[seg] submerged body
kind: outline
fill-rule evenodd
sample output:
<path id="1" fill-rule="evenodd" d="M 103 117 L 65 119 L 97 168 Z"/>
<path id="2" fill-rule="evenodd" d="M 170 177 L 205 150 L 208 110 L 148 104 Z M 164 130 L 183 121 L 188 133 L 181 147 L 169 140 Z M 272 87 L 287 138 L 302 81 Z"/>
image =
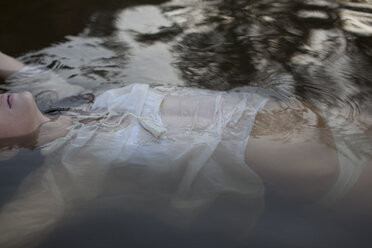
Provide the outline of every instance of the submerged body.
<path id="1" fill-rule="evenodd" d="M 152 214 L 167 223 L 183 228 L 189 227 L 198 228 L 206 220 L 218 229 L 238 237 L 245 237 L 263 211 L 265 189 L 272 184 L 279 195 L 300 201 L 313 203 L 335 196 L 327 194 L 338 179 L 340 159 L 332 135 L 322 117 L 311 107 L 299 102 L 281 102 L 270 94 L 251 88 L 243 89 L 239 92 L 219 92 L 196 89 L 168 88 L 151 89 L 148 85 L 135 84 L 122 88 L 110 90 L 98 96 L 93 104 L 86 104 L 72 109 L 55 121 L 41 126 L 40 133 L 47 133 L 43 127 L 59 126 L 63 131 L 52 137 L 45 139 L 42 150 L 46 158 L 44 166 L 29 176 L 18 196 L 3 208 L 0 214 L 0 244 L 5 247 L 21 246 L 47 234 L 64 215 L 83 203 L 97 198 L 104 202 L 116 202 L 125 211 L 137 211 Z M 30 68 L 24 68 L 17 75 L 13 75 L 10 80 L 24 77 L 38 82 L 34 88 L 29 84 L 12 84 L 13 88 L 21 91 L 27 88 L 35 95 L 40 95 L 42 86 L 58 85 L 57 98 L 78 93 L 80 89 L 57 80 L 53 73 L 41 73 L 44 80 L 40 80 L 40 71 Z M 345 188 L 336 198 L 344 196 L 349 189 Z M 14 218 L 20 215 L 24 217 L 15 223 Z"/>
<path id="2" fill-rule="evenodd" d="M 44 145 L 41 152 L 47 157 L 43 169 L 28 177 L 37 187 L 29 187 L 21 194 L 34 195 L 35 191 L 44 193 L 38 198 L 27 199 L 32 202 L 44 200 L 43 207 L 37 210 L 43 213 L 53 205 L 53 211 L 43 217 L 32 211 L 32 218 L 41 222 L 33 227 L 37 230 L 26 229 L 31 233 L 47 231 L 44 222 L 56 221 L 70 209 L 75 208 L 83 202 L 102 197 L 108 202 L 113 200 L 122 205 L 121 210 L 142 212 L 154 215 L 161 220 L 178 227 L 197 226 L 199 216 L 212 207 L 227 210 L 233 206 L 228 203 L 214 205 L 221 199 L 234 199 L 242 204 L 239 212 L 231 213 L 233 217 L 216 215 L 209 221 L 214 221 L 219 228 L 224 229 L 237 236 L 245 236 L 260 215 L 264 207 L 264 188 L 262 180 L 245 162 L 245 153 L 248 139 L 258 110 L 263 107 L 269 98 L 254 92 L 216 92 L 194 89 L 150 89 L 148 85 L 136 84 L 108 91 L 97 97 L 94 103 L 66 113 L 71 118 L 72 122 L 66 135 Z M 2 231 L 5 244 L 15 234 L 8 224 Z M 14 205 L 10 204 L 4 208 L 5 212 L 18 214 Z M 13 204 L 27 205 L 27 201 Z M 240 218 L 245 221 L 236 221 Z M 13 223 L 18 226 L 22 223 Z"/>

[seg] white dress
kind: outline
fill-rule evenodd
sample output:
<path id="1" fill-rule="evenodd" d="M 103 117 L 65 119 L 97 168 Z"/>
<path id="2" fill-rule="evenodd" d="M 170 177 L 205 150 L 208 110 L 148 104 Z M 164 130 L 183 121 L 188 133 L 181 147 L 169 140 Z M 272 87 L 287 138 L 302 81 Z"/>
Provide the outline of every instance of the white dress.
<path id="1" fill-rule="evenodd" d="M 245 237 L 263 211 L 264 205 L 264 186 L 262 181 L 246 163 L 244 157 L 248 139 L 257 113 L 269 99 L 268 95 L 260 94 L 258 89 L 249 88 L 246 92 L 222 92 L 185 88 L 152 88 L 144 84 L 134 84 L 121 88 L 109 90 L 98 96 L 93 104 L 86 109 L 85 116 L 70 112 L 75 122 L 67 135 L 43 147 L 42 151 L 46 158 L 42 172 L 37 172 L 44 188 L 51 191 L 58 210 L 58 216 L 84 203 L 107 204 L 119 206 L 124 211 L 151 214 L 165 223 L 182 228 L 213 228 L 240 237 Z"/>
<path id="2" fill-rule="evenodd" d="M 43 147 L 42 151 L 46 158 L 43 167 L 28 178 L 19 197 L 3 208 L 0 214 L 0 246 L 8 247 L 2 244 L 25 243 L 19 236 L 35 237 L 35 233 L 43 234 L 69 211 L 86 203 L 105 206 L 115 206 L 125 213 L 140 213 L 149 214 L 170 225 L 181 228 L 214 229 L 239 238 L 245 237 L 263 211 L 264 205 L 264 186 L 262 180 L 245 162 L 244 155 L 252 127 L 257 113 L 269 100 L 272 93 L 253 88 L 244 88 L 240 91 L 220 92 L 188 88 L 152 88 L 143 84 L 133 84 L 128 86 L 107 91 L 97 97 L 94 103 L 69 112 L 74 121 L 68 134 Z M 68 84 L 55 74 L 31 67 L 27 67 L 10 77 L 12 91 L 30 90 L 36 95 L 43 91 L 43 85 L 56 93 L 57 99 L 78 94 L 84 89 Z M 361 167 L 344 167 L 341 156 L 340 175 L 335 185 L 323 201 L 334 202 L 345 194 L 359 175 Z M 24 221 L 13 222 L 19 215 L 23 215 Z"/>
<path id="3" fill-rule="evenodd" d="M 214 92 L 194 89 L 162 90 L 154 90 L 143 84 L 135 84 L 122 88 L 110 90 L 99 96 L 91 107 L 91 111 L 104 118 L 84 124 L 77 124 L 68 135 L 45 147 L 43 151 L 47 156 L 46 163 L 53 174 L 59 172 L 62 166 L 69 176 L 67 185 L 74 186 L 62 201 L 75 201 L 82 198 L 92 199 L 102 195 L 106 196 L 115 192 L 115 200 L 123 201 L 123 208 L 151 212 L 165 220 L 182 226 L 186 225 L 207 208 L 219 197 L 238 197 L 247 206 L 242 209 L 245 217 L 244 227 L 251 226 L 262 210 L 264 190 L 262 181 L 245 162 L 244 156 L 247 143 L 257 111 L 264 105 L 268 98 L 255 93 Z M 170 107 L 160 111 L 164 99 L 172 101 Z"/>

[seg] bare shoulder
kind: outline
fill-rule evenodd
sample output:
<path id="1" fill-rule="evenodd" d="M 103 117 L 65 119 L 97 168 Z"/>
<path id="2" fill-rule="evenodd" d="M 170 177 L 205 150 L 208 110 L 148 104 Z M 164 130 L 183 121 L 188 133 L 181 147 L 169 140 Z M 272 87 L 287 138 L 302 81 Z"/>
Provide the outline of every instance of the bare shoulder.
<path id="1" fill-rule="evenodd" d="M 246 150 L 246 154 L 245 158 L 247 163 L 263 180 L 268 185 L 273 186 L 272 190 L 283 196 L 306 201 L 313 201 L 322 197 L 330 188 L 334 183 L 338 174 L 338 169 L 337 152 L 333 140 L 332 135 L 325 121 L 312 105 L 297 101 L 289 102 L 269 101 L 265 106 L 257 115 Z"/>

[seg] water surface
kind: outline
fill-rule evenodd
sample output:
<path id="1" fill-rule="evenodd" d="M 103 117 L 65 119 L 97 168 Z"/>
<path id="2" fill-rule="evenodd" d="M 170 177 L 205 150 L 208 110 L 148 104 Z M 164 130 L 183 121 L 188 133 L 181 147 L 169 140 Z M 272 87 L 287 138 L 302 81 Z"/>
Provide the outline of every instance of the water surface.
<path id="1" fill-rule="evenodd" d="M 121 1 L 117 0 L 73 1 L 3 1 L 0 5 L 0 49 L 28 63 L 42 64 L 62 75 L 69 83 L 79 85 L 89 90 L 97 92 L 134 83 L 144 83 L 155 85 L 189 86 L 219 90 L 227 90 L 242 86 L 255 86 L 272 89 L 284 96 L 308 102 L 323 110 L 335 108 L 341 109 L 349 116 L 372 115 L 372 3 L 368 1 L 325 1 L 321 0 L 303 1 L 239 0 L 211 1 Z M 80 215 L 68 217 L 61 225 L 40 247 L 64 247 L 68 246 L 85 247 L 148 247 L 159 246 L 174 247 L 246 247 L 221 234 L 192 231 L 186 233 L 180 232 L 158 222 L 150 216 L 122 214 L 115 206 L 93 206 L 82 210 Z M 355 219 L 341 218 L 326 210 L 309 213 L 303 205 L 276 198 L 268 190 L 265 213 L 250 235 L 249 247 L 369 247 L 372 241 L 368 234 L 370 221 Z M 10 198 L 23 178 L 41 163 L 42 157 L 36 151 L 25 151 L 14 159 L 1 164 L 0 173 L 2 185 L 0 200 L 2 204 Z M 361 134 L 359 127 L 333 123 L 340 136 L 345 134 L 360 154 L 371 153 L 371 138 Z M 29 166 L 27 159 L 35 161 Z"/>

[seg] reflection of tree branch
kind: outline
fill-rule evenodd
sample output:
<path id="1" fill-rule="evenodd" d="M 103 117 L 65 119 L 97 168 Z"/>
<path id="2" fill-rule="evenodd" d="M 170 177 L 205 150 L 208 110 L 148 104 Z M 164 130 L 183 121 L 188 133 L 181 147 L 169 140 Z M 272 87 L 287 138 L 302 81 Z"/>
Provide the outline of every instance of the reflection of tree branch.
<path id="1" fill-rule="evenodd" d="M 138 42 L 147 43 L 147 44 L 151 44 L 156 41 L 168 42 L 169 41 L 173 40 L 175 36 L 176 36 L 182 32 L 182 28 L 177 25 L 172 25 L 174 26 L 166 27 L 161 27 L 159 31 L 159 32 L 147 34 L 148 33 L 135 33 L 135 37 Z"/>
<path id="2" fill-rule="evenodd" d="M 370 103 L 372 73 L 369 68 L 371 67 L 372 45 L 371 40 L 364 37 L 357 37 L 343 31 L 338 14 L 339 5 L 334 3 L 322 4 L 310 2 L 239 1 L 231 0 L 218 2 L 213 6 L 207 5 L 203 12 L 204 17 L 200 23 L 192 23 L 192 27 L 200 25 L 207 27 L 201 31 L 187 32 L 187 23 L 184 27 L 184 34 L 181 41 L 173 46 L 176 59 L 175 65 L 180 69 L 182 76 L 189 85 L 222 90 L 226 90 L 237 86 L 250 85 L 272 88 L 290 96 L 295 96 L 304 100 L 336 106 L 347 105 L 357 110 L 361 104 Z"/>

